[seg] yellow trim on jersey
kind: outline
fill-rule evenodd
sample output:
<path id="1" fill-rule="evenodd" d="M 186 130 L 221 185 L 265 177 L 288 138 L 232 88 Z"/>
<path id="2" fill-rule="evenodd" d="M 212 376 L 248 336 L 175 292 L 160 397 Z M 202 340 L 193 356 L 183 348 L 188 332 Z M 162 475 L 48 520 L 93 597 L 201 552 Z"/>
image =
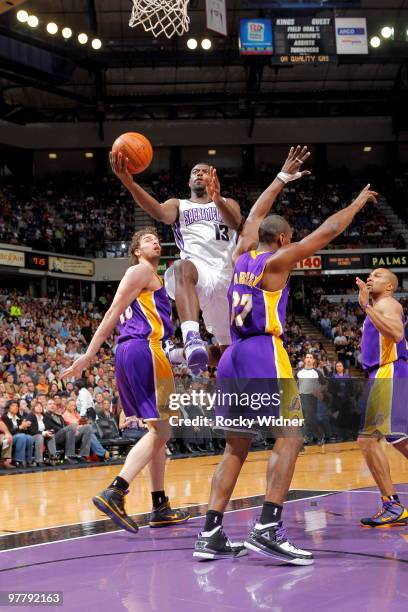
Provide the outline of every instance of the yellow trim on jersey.
<path id="1" fill-rule="evenodd" d="M 391 431 L 391 419 L 393 395 L 393 386 L 394 364 L 390 363 L 379 367 L 376 373 L 368 398 L 363 433 L 367 434 L 371 434 L 377 431 L 385 435 L 389 435 Z"/>
<path id="2" fill-rule="evenodd" d="M 148 291 L 144 291 L 138 296 L 137 300 L 150 325 L 152 330 L 147 339 L 150 341 L 160 341 L 164 334 L 163 322 L 156 308 L 153 295 L 154 292 Z"/>
<path id="3" fill-rule="evenodd" d="M 276 376 L 279 382 L 280 398 L 279 415 L 284 418 L 295 419 L 302 419 L 303 415 L 298 388 L 294 378 L 292 368 L 288 354 L 280 338 L 272 336 L 271 338 L 274 354 L 274 360 L 276 371 Z"/>
<path id="4" fill-rule="evenodd" d="M 278 310 L 279 302 L 282 296 L 283 289 L 272 292 L 262 290 L 264 300 L 266 320 L 265 329 L 265 333 L 271 334 L 275 336 L 280 336 L 283 332 L 283 328 L 281 323 L 279 319 Z"/>
<path id="5" fill-rule="evenodd" d="M 161 418 L 169 418 L 169 409 L 168 404 L 170 395 L 175 393 L 175 387 L 172 369 L 169 361 L 161 345 L 154 343 L 149 343 L 149 347 L 151 352 L 154 372 L 154 381 L 156 401 L 156 406 Z"/>
<path id="6" fill-rule="evenodd" d="M 397 349 L 397 345 L 392 340 L 387 338 L 380 334 L 379 333 L 380 349 L 380 364 L 381 366 L 397 360 L 398 358 Z"/>
<path id="7" fill-rule="evenodd" d="M 272 336 L 272 340 L 274 351 L 275 365 L 277 376 L 277 378 L 293 378 L 293 373 L 292 368 L 288 354 L 280 337 Z"/>

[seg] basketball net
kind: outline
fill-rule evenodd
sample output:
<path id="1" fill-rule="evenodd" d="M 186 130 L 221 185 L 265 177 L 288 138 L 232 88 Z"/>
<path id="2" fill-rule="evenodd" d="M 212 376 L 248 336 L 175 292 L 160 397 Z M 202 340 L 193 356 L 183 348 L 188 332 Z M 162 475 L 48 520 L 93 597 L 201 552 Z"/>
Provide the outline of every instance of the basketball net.
<path id="1" fill-rule="evenodd" d="M 169 39 L 175 34 L 180 36 L 187 32 L 189 28 L 190 18 L 188 17 L 187 10 L 189 0 L 132 0 L 134 5 L 129 23 L 130 28 L 141 24 L 146 32 L 151 32 L 156 37 L 163 34 Z"/>

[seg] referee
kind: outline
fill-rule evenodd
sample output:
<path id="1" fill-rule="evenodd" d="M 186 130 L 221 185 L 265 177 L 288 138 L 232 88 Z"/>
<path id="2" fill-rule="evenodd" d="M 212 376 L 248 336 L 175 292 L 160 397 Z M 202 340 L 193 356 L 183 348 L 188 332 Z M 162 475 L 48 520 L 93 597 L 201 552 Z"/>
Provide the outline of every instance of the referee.
<path id="1" fill-rule="evenodd" d="M 317 411 L 317 401 L 318 389 L 321 383 L 322 376 L 314 366 L 314 356 L 310 353 L 306 353 L 304 360 L 304 367 L 296 374 L 304 419 L 305 444 L 309 444 L 313 443 L 314 438 L 319 439 L 320 426 L 318 424 L 316 415 Z"/>

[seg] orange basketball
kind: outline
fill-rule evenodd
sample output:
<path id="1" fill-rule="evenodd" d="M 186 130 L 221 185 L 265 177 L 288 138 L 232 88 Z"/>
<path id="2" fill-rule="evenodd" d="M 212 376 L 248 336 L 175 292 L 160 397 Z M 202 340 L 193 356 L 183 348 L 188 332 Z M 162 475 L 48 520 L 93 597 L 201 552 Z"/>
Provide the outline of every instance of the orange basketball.
<path id="1" fill-rule="evenodd" d="M 153 151 L 151 143 L 143 134 L 130 132 L 120 135 L 114 142 L 112 148 L 112 152 L 117 153 L 121 152 L 126 157 L 129 159 L 128 164 L 128 169 L 131 174 L 137 174 L 143 172 L 151 163 L 153 156 Z"/>

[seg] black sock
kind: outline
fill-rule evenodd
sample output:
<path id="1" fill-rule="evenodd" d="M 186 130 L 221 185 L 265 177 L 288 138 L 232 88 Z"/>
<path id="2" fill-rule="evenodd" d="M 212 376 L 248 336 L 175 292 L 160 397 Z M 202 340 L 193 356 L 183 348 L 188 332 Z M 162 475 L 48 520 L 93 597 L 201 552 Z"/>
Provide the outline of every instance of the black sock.
<path id="1" fill-rule="evenodd" d="M 155 509 L 162 505 L 163 503 L 167 501 L 167 497 L 165 496 L 165 492 L 166 491 L 163 490 L 159 491 L 155 491 L 151 492 L 153 507 Z"/>
<path id="2" fill-rule="evenodd" d="M 119 476 L 117 476 L 111 484 L 109 488 L 116 488 L 124 492 L 124 493 L 127 492 L 128 488 L 129 488 L 129 484 L 126 480 Z"/>
<path id="3" fill-rule="evenodd" d="M 263 505 L 260 520 L 259 522 L 262 524 L 266 524 L 279 522 L 281 519 L 281 517 L 283 506 L 267 501 L 263 503 Z"/>
<path id="4" fill-rule="evenodd" d="M 222 524 L 223 517 L 223 513 L 211 510 L 209 510 L 206 514 L 206 519 L 203 532 L 204 531 L 206 532 L 211 531 Z"/>
<path id="5" fill-rule="evenodd" d="M 381 498 L 383 502 L 390 502 L 401 503 L 398 495 L 396 494 L 394 495 L 386 496 L 382 496 Z"/>

